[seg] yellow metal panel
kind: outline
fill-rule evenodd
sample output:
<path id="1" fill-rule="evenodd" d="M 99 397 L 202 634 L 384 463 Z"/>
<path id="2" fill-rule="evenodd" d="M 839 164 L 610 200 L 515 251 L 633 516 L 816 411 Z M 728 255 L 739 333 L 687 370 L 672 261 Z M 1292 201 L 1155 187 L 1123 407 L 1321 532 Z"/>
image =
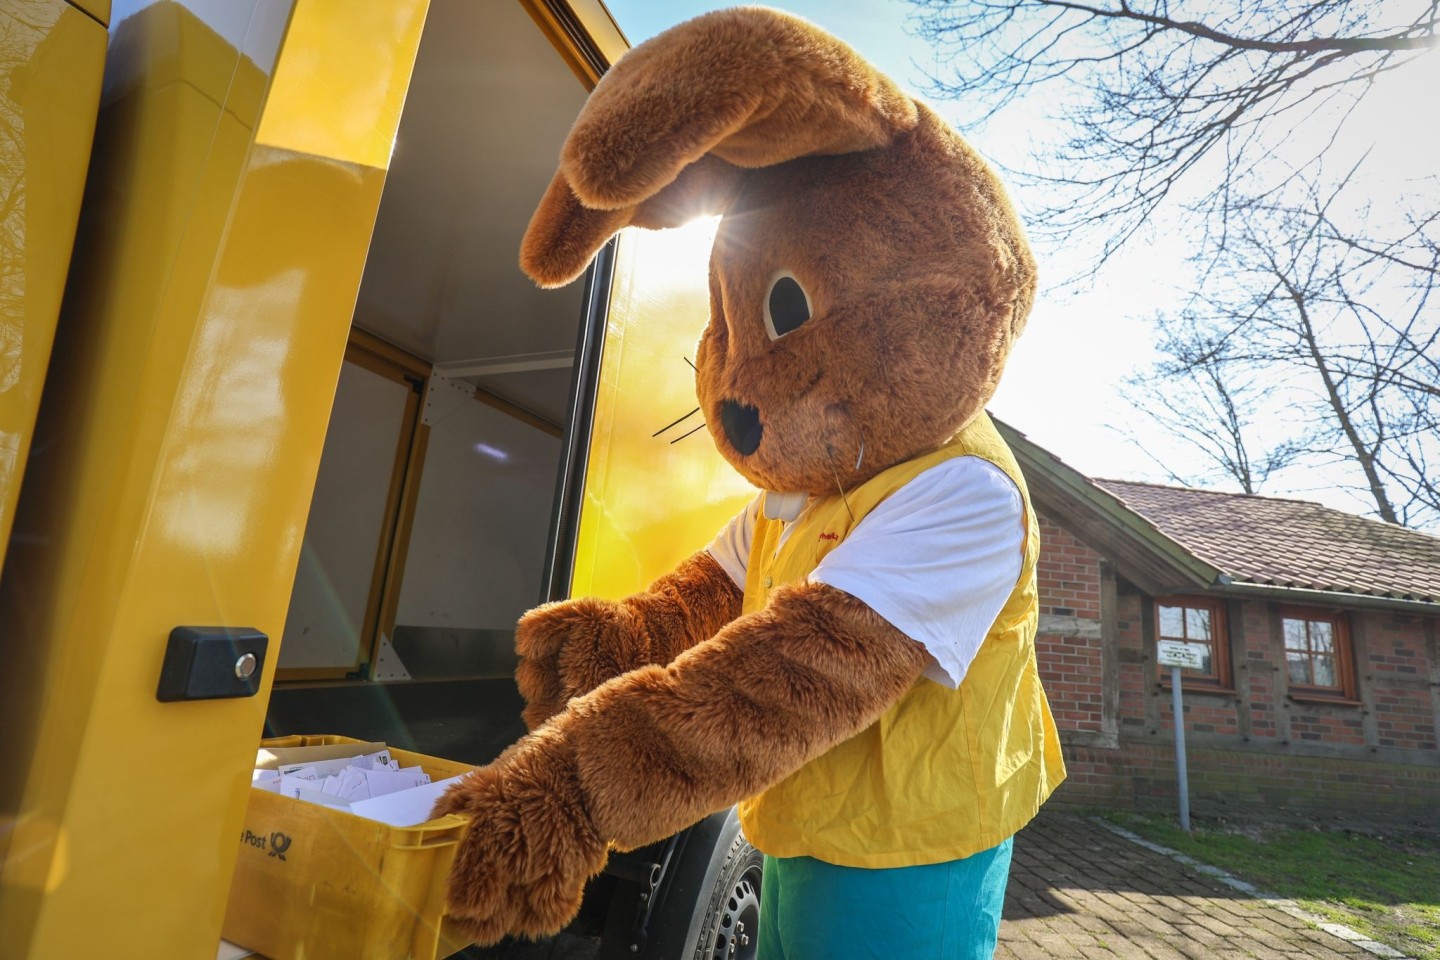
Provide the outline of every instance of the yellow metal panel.
<path id="1" fill-rule="evenodd" d="M 111 0 L 69 0 L 72 4 L 80 10 L 87 13 L 102 25 L 109 25 L 111 10 Z"/>
<path id="2" fill-rule="evenodd" d="M 290 28 L 291 37 L 303 37 L 305 42 L 277 65 L 273 83 L 274 95 L 262 121 L 257 138 L 259 143 L 387 170 L 429 0 L 390 0 L 384 3 L 356 3 L 352 0 L 310 0 L 297 6 Z M 374 37 L 393 38 L 393 46 L 380 50 L 373 42 Z M 366 56 L 354 56 L 356 49 L 368 50 Z"/>
<path id="3" fill-rule="evenodd" d="M 0 812 L 15 828 L 0 874 L 0 956 L 17 960 L 80 956 L 198 958 L 214 956 L 249 789 L 248 772 L 260 731 L 323 438 L 385 172 L 381 168 L 254 143 L 252 118 L 274 52 L 247 46 L 262 30 L 242 29 L 250 57 L 229 46 L 222 100 L 212 98 L 215 60 L 200 64 L 184 50 L 221 50 L 205 23 L 173 2 L 146 5 L 118 26 L 110 54 L 138 60 L 114 64 L 101 117 L 86 207 L 40 422 L 17 522 L 17 547 L 0 588 L 0 636 L 7 637 L 7 668 L 0 672 L 0 724 L 13 748 L 13 765 L 0 783 Z M 254 626 L 273 638 L 261 691 L 254 698 L 161 704 L 154 696 L 168 631 L 176 625 Z M 418 31 L 394 35 L 387 29 L 351 37 L 349 49 L 321 44 L 343 81 L 352 62 L 413 63 Z M 276 63 L 315 56 L 314 36 L 291 27 Z M 275 0 L 243 0 L 253 23 L 277 12 Z M 275 89 L 264 108 L 295 112 Z M 229 0 L 222 10 L 232 23 L 242 0 Z M 298 25 L 308 5 L 326 0 L 296 0 Z M 184 63 L 202 71 L 191 84 Z"/>
<path id="4" fill-rule="evenodd" d="M 50 353 L 78 218 L 98 106 L 106 40 L 104 27 L 60 0 L 33 0 L 27 3 L 7 3 L 0 11 L 0 29 L 6 40 L 0 47 L 0 201 L 0 563 L 5 555 Z"/>
<path id="5" fill-rule="evenodd" d="M 713 220 L 701 220 L 677 230 L 654 232 L 627 230 L 621 236 L 616 258 L 571 594 L 617 597 L 631 593 L 708 543 L 718 530 L 755 495 L 755 490 L 718 455 L 706 429 L 676 440 L 704 423 L 699 412 L 655 438 L 653 433 L 698 406 L 690 360 L 708 314 L 707 261 L 716 226 Z"/>

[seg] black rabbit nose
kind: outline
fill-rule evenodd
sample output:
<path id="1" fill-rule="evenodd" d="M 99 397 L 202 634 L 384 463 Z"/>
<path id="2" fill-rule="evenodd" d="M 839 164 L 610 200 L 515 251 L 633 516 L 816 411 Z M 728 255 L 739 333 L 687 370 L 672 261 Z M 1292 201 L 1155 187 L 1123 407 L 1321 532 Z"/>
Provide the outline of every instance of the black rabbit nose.
<path id="1" fill-rule="evenodd" d="M 721 405 L 721 421 L 726 436 L 732 446 L 742 455 L 748 456 L 756 450 L 760 443 L 763 430 L 759 418 L 759 412 L 756 408 L 729 400 L 724 400 Z"/>

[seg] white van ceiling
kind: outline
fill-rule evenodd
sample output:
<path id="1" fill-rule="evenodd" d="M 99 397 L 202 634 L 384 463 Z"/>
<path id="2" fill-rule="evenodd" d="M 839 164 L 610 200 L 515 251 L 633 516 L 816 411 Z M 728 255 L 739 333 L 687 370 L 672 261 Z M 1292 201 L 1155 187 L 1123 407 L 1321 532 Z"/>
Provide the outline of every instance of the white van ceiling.
<path id="1" fill-rule="evenodd" d="M 434 363 L 443 372 L 468 379 L 557 424 L 562 422 L 581 303 L 581 280 L 561 291 L 542 292 L 518 270 L 518 248 L 523 231 L 555 168 L 561 142 L 586 98 L 583 86 L 517 2 L 432 0 L 384 192 L 356 311 L 356 324 Z"/>

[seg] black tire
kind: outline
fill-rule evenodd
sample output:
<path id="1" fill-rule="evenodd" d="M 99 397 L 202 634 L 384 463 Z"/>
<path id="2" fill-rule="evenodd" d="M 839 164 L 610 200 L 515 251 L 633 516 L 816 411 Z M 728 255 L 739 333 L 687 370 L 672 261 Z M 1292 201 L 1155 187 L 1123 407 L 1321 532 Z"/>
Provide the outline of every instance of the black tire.
<path id="1" fill-rule="evenodd" d="M 735 810 L 716 814 L 689 830 L 684 847 L 667 873 L 651 923 L 643 956 L 644 960 L 754 960 L 757 954 L 761 877 L 763 857 L 744 837 Z"/>
<path id="2" fill-rule="evenodd" d="M 694 960 L 756 960 L 758 947 L 761 879 L 763 856 L 751 846 L 743 835 L 737 835 L 728 851 L 721 877 L 715 887 L 696 936 Z"/>

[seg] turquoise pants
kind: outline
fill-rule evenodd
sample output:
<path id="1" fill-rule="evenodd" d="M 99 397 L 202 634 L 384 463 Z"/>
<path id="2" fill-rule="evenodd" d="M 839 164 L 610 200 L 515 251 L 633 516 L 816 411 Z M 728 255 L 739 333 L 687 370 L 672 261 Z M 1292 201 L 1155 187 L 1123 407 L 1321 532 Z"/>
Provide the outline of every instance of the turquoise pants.
<path id="1" fill-rule="evenodd" d="M 995 949 L 1011 859 L 1012 839 L 965 859 L 936 864 L 888 869 L 865 869 L 837 866 L 806 857 L 784 858 L 765 857 L 761 894 L 758 952 L 762 960 L 990 960 Z"/>

